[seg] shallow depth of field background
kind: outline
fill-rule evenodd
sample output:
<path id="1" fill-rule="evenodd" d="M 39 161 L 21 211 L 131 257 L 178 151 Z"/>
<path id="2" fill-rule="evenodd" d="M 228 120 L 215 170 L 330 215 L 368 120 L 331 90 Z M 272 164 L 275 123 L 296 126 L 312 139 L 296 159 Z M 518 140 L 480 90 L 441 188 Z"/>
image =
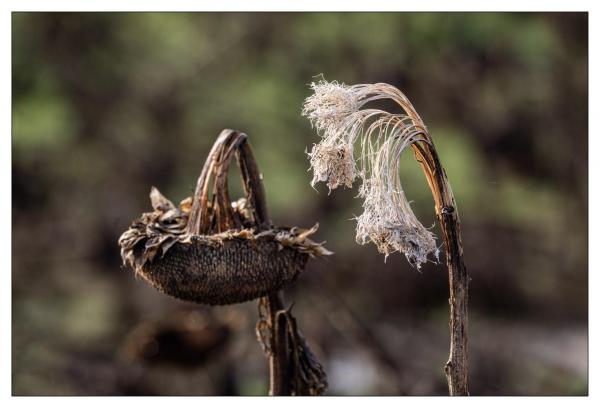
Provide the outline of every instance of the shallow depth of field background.
<path id="1" fill-rule="evenodd" d="M 443 367 L 448 355 L 448 285 L 445 265 L 427 264 L 419 273 L 398 253 L 385 260 L 372 245 L 355 245 L 353 217 L 362 211 L 356 188 L 329 192 L 323 184 L 313 191 L 305 153 L 319 139 L 299 112 L 316 74 L 345 83 L 386 82 L 403 89 L 431 130 L 455 193 L 461 217 L 466 263 L 471 276 L 470 309 L 471 394 L 478 395 L 587 394 L 587 189 L 588 183 L 587 14 L 77 14 L 17 14 L 13 15 L 12 288 L 12 360 L 14 395 L 264 395 L 267 390 L 267 364 L 254 333 L 257 303 L 212 308 L 185 303 L 156 292 L 121 265 L 117 239 L 133 219 L 151 208 L 148 195 L 153 184 L 176 203 L 191 194 L 209 149 L 222 128 L 234 128 L 248 133 L 263 174 L 273 220 L 279 225 L 321 226 L 317 235 L 336 255 L 310 263 L 295 285 L 284 292 L 311 347 L 324 365 L 330 381 L 329 395 L 446 395 Z M 427 226 L 436 222 L 430 192 L 410 152 L 403 160 L 403 183 L 417 215 Z"/>

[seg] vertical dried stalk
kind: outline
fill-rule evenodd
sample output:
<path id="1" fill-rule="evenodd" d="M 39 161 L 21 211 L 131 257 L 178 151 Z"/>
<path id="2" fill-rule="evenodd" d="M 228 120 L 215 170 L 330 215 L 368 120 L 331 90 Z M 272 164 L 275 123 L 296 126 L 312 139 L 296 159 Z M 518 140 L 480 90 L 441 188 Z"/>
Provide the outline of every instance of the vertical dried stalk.
<path id="1" fill-rule="evenodd" d="M 432 144 L 412 145 L 416 157 L 423 169 L 434 198 L 436 214 L 440 224 L 445 248 L 446 260 L 449 276 L 450 298 L 450 333 L 451 337 L 449 358 L 445 366 L 445 371 L 449 388 L 450 395 L 469 395 L 468 376 L 468 291 L 469 277 L 463 259 L 463 252 L 460 228 L 460 222 L 453 195 L 444 170 L 440 163 L 436 150 Z"/>
<path id="2" fill-rule="evenodd" d="M 454 198 L 444 170 L 439 160 L 433 141 L 424 123 L 406 96 L 395 87 L 381 83 L 348 86 L 323 80 L 311 86 L 315 93 L 305 100 L 302 114 L 307 116 L 322 138 L 321 142 L 315 145 L 309 155 L 314 174 L 312 185 L 319 181 L 326 181 L 330 190 L 342 185 L 350 187 L 356 177 L 363 181 L 358 194 L 364 199 L 364 212 L 357 220 L 357 243 L 373 242 L 386 256 L 394 252 L 403 252 L 410 263 L 418 267 L 427 261 L 430 253 L 438 255 L 434 235 L 417 220 L 404 194 L 399 176 L 400 156 L 405 147 L 411 146 L 423 169 L 434 198 L 436 214 L 440 222 L 445 248 L 450 290 L 450 325 L 451 337 L 450 354 L 445 370 L 451 395 L 468 395 L 467 325 L 468 277 L 464 263 L 459 220 Z M 389 99 L 397 103 L 405 113 L 397 114 L 365 107 L 367 103 L 382 99 Z M 362 148 L 359 169 L 354 158 L 354 146 L 357 140 Z"/>
<path id="3" fill-rule="evenodd" d="M 266 197 L 260 174 L 248 142 L 241 145 L 237 155 L 238 161 L 243 177 L 246 196 L 251 200 L 250 207 L 254 213 L 254 217 L 258 230 L 266 230 L 271 228 L 271 221 L 268 214 L 266 202 Z M 285 335 L 285 330 L 269 330 L 270 337 L 269 342 L 270 346 L 269 361 L 270 380 L 269 395 L 276 396 L 282 396 L 291 395 L 290 388 L 290 374 L 288 357 L 290 352 Z M 266 304 L 269 323 L 272 328 L 279 328 L 280 324 L 277 320 L 278 312 L 285 311 L 282 292 L 278 291 L 258 301 Z"/>
<path id="4" fill-rule="evenodd" d="M 258 326 L 259 339 L 266 349 L 269 358 L 270 380 L 269 394 L 273 396 L 302 395 L 320 395 L 324 393 L 327 387 L 327 380 L 325 372 L 306 344 L 298 328 L 290 310 L 285 308 L 282 290 L 259 299 L 259 312 L 266 312 L 266 316 L 261 315 Z M 246 196 L 250 201 L 250 207 L 253 212 L 253 217 L 258 230 L 266 230 L 272 228 L 271 222 L 268 214 L 264 189 L 257 166 L 248 142 L 241 143 L 236 153 L 243 180 Z M 266 339 L 262 338 L 260 331 L 262 324 L 266 326 Z"/>
<path id="5" fill-rule="evenodd" d="M 269 230 L 272 226 L 267 210 L 265 192 L 256 163 L 245 134 L 229 129 L 222 131 L 209 154 L 209 158 L 198 180 L 195 195 L 201 199 L 195 199 L 187 227 L 189 232 L 196 234 L 205 234 L 215 229 L 219 232 L 241 227 L 236 221 L 229 205 L 230 200 L 227 196 L 227 179 L 228 169 L 234 149 L 242 176 L 245 193 L 250 205 L 257 231 Z M 270 330 L 268 342 L 270 346 L 269 360 L 270 376 L 270 395 L 290 395 L 289 388 L 290 381 L 288 357 L 290 353 L 287 342 L 275 336 L 275 330 Z M 266 310 L 270 323 L 274 324 L 278 312 L 284 310 L 282 295 L 279 291 L 258 300 L 266 304 Z M 206 208 L 210 176 L 214 176 L 213 192 L 213 204 L 217 203 L 221 205 L 213 205 L 214 215 L 203 214 L 198 208 Z M 218 183 L 223 187 L 218 189 L 214 188 Z M 221 196 L 214 196 L 216 189 Z"/>
<path id="6" fill-rule="evenodd" d="M 270 332 L 271 337 L 270 341 L 271 347 L 271 352 L 269 356 L 270 383 L 269 390 L 269 395 L 274 396 L 288 396 L 292 395 L 291 388 L 291 377 L 289 356 L 290 351 L 288 346 L 286 334 L 286 322 L 281 311 L 285 312 L 282 291 L 271 294 L 265 298 L 267 304 L 269 323 L 272 329 Z"/>

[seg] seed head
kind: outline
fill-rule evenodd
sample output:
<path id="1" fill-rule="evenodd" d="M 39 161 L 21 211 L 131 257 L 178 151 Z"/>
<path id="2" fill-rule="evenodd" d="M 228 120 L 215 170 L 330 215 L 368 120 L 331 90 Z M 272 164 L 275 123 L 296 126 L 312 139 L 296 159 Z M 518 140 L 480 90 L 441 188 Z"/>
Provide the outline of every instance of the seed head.
<path id="1" fill-rule="evenodd" d="M 330 190 L 334 189 L 341 185 L 351 188 L 355 177 L 355 163 L 353 157 L 353 147 L 348 144 L 329 145 L 321 143 L 314 145 L 312 150 L 309 154 L 311 166 L 314 175 L 310 185 L 314 187 L 318 181 L 326 182 Z"/>
<path id="2" fill-rule="evenodd" d="M 314 175 L 311 183 L 313 187 L 319 181 L 326 182 L 330 190 L 342 185 L 350 188 L 356 178 L 360 178 L 359 197 L 364 199 L 363 212 L 357 219 L 357 230 L 356 239 L 359 244 L 374 243 L 380 252 L 387 256 L 394 252 L 403 252 L 410 263 L 419 267 L 428 260 L 428 255 L 432 253 L 438 258 L 434 235 L 419 222 L 405 197 L 399 177 L 401 152 L 413 143 L 426 142 L 430 140 L 425 126 L 409 101 L 397 88 L 387 84 L 364 84 L 351 86 L 322 80 L 310 85 L 314 93 L 305 100 L 302 112 L 316 129 L 321 138 L 309 154 L 310 164 Z M 394 114 L 378 109 L 365 109 L 364 104 L 379 99 L 392 99 L 404 110 L 405 114 Z M 361 145 L 358 167 L 354 154 L 355 142 Z"/>
<path id="3" fill-rule="evenodd" d="M 359 95 L 351 87 L 335 82 L 320 81 L 317 83 L 311 83 L 311 88 L 314 93 L 306 99 L 303 108 L 302 114 L 308 118 L 313 126 L 320 132 L 326 135 L 332 135 L 336 134 L 346 118 L 359 109 Z"/>

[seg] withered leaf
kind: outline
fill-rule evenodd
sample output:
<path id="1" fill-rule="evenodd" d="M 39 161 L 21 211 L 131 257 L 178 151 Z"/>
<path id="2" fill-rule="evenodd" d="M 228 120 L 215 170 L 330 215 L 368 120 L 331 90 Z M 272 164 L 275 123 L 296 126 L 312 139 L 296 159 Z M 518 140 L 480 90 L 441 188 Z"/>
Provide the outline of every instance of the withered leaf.
<path id="1" fill-rule="evenodd" d="M 167 211 L 175 208 L 172 202 L 163 195 L 160 192 L 154 185 L 151 189 L 150 196 L 152 206 L 154 210 Z"/>
<path id="2" fill-rule="evenodd" d="M 187 198 L 181 201 L 179 205 L 180 210 L 186 214 L 191 212 L 193 201 L 192 197 L 187 197 Z"/>

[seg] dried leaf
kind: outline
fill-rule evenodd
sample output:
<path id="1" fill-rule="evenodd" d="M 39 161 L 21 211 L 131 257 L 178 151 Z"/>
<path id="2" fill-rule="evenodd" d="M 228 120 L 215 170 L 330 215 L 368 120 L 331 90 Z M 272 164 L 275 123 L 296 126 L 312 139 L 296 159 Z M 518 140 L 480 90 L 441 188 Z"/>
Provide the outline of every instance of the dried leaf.
<path id="1" fill-rule="evenodd" d="M 161 211 L 167 211 L 175 208 L 172 202 L 165 197 L 160 192 L 154 185 L 151 189 L 150 197 L 153 209 Z"/>
<path id="2" fill-rule="evenodd" d="M 189 214 L 191 211 L 193 203 L 193 198 L 191 197 L 187 197 L 187 198 L 181 201 L 179 205 L 179 209 L 184 213 Z"/>

